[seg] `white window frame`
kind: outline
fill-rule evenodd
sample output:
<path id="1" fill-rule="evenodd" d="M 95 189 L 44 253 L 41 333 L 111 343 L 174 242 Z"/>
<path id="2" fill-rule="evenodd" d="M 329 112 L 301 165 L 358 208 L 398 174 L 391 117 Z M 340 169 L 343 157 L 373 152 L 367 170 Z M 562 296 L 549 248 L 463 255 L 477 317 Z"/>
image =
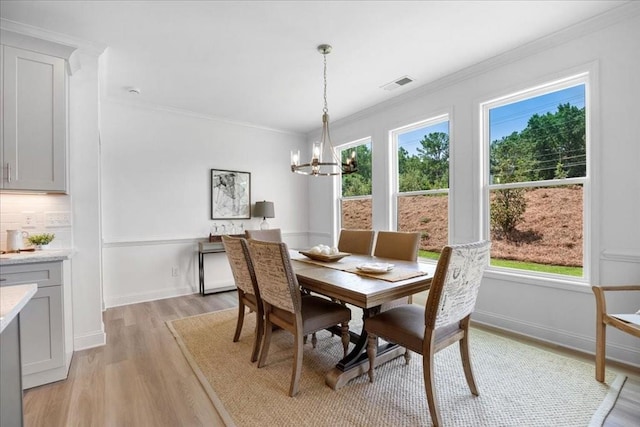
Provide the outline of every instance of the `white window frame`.
<path id="1" fill-rule="evenodd" d="M 339 236 L 339 233 L 342 227 L 342 201 L 345 200 L 372 199 L 372 194 L 365 196 L 356 196 L 342 197 L 342 178 L 339 177 L 335 180 L 336 184 L 335 190 L 336 198 L 336 205 L 334 210 L 336 217 L 335 221 L 336 227 L 334 235 Z M 342 151 L 362 145 L 369 144 L 371 154 L 372 162 L 373 163 L 373 142 L 371 136 L 367 136 L 359 139 L 342 144 L 336 145 L 335 149 L 338 160 L 342 158 Z M 372 164 L 372 178 L 373 180 L 373 164 Z M 373 202 L 372 204 L 372 211 L 373 209 Z M 373 187 L 372 192 L 373 194 Z"/>
<path id="2" fill-rule="evenodd" d="M 591 177 L 593 166 L 593 159 L 591 145 L 592 100 L 591 73 L 587 71 L 576 74 L 480 103 L 481 163 L 482 184 L 480 226 L 483 238 L 490 239 L 490 190 L 517 188 L 551 187 L 563 185 L 580 184 L 583 190 L 583 276 L 579 277 L 548 273 L 544 273 L 527 270 L 493 266 L 489 265 L 486 271 L 490 274 L 493 272 L 527 278 L 542 278 L 555 280 L 559 282 L 568 282 L 589 283 L 593 274 L 590 265 L 593 227 L 591 211 L 592 201 Z M 490 184 L 490 134 L 489 113 L 491 109 L 572 87 L 578 85 L 585 85 L 585 138 L 586 172 L 584 177 L 538 181 L 501 184 Z"/>
<path id="3" fill-rule="evenodd" d="M 451 203 L 452 199 L 451 194 L 453 173 L 452 172 L 453 163 L 452 136 L 452 125 L 450 113 L 444 113 L 419 121 L 390 130 L 389 135 L 391 152 L 389 158 L 391 163 L 390 168 L 390 185 L 393 190 L 390 196 L 391 222 L 394 230 L 398 230 L 398 198 L 404 196 L 408 196 L 438 194 L 448 194 L 448 233 L 447 238 L 449 243 L 451 241 L 452 207 Z M 449 147 L 449 189 L 426 190 L 407 192 L 399 192 L 398 141 L 399 135 L 403 134 L 422 128 L 439 124 L 444 122 L 448 122 Z"/>

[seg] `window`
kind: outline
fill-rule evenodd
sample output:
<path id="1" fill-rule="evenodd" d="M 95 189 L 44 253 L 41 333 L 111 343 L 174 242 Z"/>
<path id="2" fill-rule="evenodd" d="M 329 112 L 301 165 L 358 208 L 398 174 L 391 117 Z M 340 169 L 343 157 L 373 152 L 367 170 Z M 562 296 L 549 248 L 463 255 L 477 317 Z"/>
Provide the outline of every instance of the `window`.
<path id="1" fill-rule="evenodd" d="M 358 166 L 358 172 L 351 174 L 341 176 L 340 184 L 340 227 L 346 229 L 372 229 L 372 202 L 371 198 L 372 190 L 372 169 L 371 142 L 370 138 L 367 138 L 346 144 L 337 148 L 341 159 L 344 163 L 355 149 Z"/>
<path id="2" fill-rule="evenodd" d="M 587 115 L 586 95 L 587 75 L 582 75 L 483 104 L 486 177 L 489 192 L 485 199 L 485 228 L 492 241 L 491 265 L 541 273 L 583 277 L 585 251 L 584 196 L 588 184 Z"/>
<path id="3" fill-rule="evenodd" d="M 449 183 L 449 125 L 448 116 L 440 116 L 435 118 L 391 131 L 392 142 L 396 152 L 396 167 L 397 175 L 395 203 L 396 227 L 398 231 L 419 231 L 422 235 L 420 251 L 420 257 L 437 259 L 441 250 L 448 242 L 448 205 Z"/>

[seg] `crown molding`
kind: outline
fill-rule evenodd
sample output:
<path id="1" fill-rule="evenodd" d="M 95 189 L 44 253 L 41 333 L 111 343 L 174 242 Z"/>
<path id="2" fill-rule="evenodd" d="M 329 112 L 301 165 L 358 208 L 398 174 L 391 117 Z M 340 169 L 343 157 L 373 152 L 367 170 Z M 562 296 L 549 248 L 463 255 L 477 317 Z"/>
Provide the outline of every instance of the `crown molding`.
<path id="1" fill-rule="evenodd" d="M 48 30 L 14 21 L 8 20 L 4 18 L 0 18 L 0 29 L 37 39 L 43 40 L 76 49 L 82 53 L 94 56 L 100 56 L 105 50 L 107 46 L 103 44 L 88 41 L 64 34 Z M 3 44 L 5 40 L 3 36 Z"/>
<path id="2" fill-rule="evenodd" d="M 245 122 L 197 112 L 161 104 L 143 102 L 141 101 L 130 101 L 111 95 L 101 96 L 102 102 L 109 102 L 114 104 L 118 104 L 151 111 L 170 113 L 199 119 L 219 122 L 237 126 L 256 129 L 271 132 L 294 136 L 303 138 L 305 134 L 296 132 L 259 125 L 249 122 Z"/>
<path id="3" fill-rule="evenodd" d="M 334 127 L 343 126 L 356 122 L 373 114 L 385 111 L 396 106 L 438 91 L 445 88 L 467 80 L 478 75 L 523 59 L 589 34 L 596 32 L 623 21 L 640 15 L 640 1 L 629 0 L 627 3 L 596 16 L 527 43 L 483 61 L 465 68 L 385 101 L 333 122 Z M 318 132 L 317 128 L 306 135 L 311 135 Z"/>

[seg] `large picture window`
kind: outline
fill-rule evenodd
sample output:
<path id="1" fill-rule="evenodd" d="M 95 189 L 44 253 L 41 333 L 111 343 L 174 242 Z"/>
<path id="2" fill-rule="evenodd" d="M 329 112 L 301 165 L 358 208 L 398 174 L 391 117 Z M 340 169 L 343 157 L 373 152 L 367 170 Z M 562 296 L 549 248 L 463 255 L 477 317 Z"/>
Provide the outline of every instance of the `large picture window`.
<path id="1" fill-rule="evenodd" d="M 487 172 L 485 179 L 489 190 L 485 202 L 486 214 L 485 227 L 492 241 L 491 258 L 492 266 L 531 271 L 544 274 L 556 274 L 583 277 L 585 251 L 584 196 L 588 184 L 587 115 L 586 95 L 587 85 L 586 74 L 483 104 L 484 131 Z"/>
<path id="2" fill-rule="evenodd" d="M 340 185 L 340 197 L 339 201 L 340 215 L 340 227 L 346 229 L 372 229 L 372 202 L 371 198 L 372 190 L 372 169 L 371 138 L 365 138 L 338 147 L 339 155 L 343 162 L 346 162 L 348 156 L 355 150 L 358 164 L 358 172 L 341 176 Z"/>
<path id="3" fill-rule="evenodd" d="M 420 257 L 437 259 L 441 250 L 448 242 L 449 158 L 449 123 L 448 116 L 440 116 L 432 119 L 394 130 L 391 135 L 396 152 L 397 190 L 395 197 L 396 217 L 396 227 L 398 231 L 421 232 Z"/>

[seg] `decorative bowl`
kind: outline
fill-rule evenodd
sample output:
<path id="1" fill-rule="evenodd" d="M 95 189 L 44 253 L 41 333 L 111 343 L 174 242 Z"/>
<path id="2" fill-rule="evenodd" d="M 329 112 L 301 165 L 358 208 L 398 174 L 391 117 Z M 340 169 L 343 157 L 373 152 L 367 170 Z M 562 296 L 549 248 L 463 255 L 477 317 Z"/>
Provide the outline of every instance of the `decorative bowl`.
<path id="1" fill-rule="evenodd" d="M 327 255 L 309 252 L 307 251 L 299 251 L 299 253 L 313 260 L 325 262 L 336 262 L 347 256 L 351 255 L 350 253 L 340 252 L 336 254 Z"/>

